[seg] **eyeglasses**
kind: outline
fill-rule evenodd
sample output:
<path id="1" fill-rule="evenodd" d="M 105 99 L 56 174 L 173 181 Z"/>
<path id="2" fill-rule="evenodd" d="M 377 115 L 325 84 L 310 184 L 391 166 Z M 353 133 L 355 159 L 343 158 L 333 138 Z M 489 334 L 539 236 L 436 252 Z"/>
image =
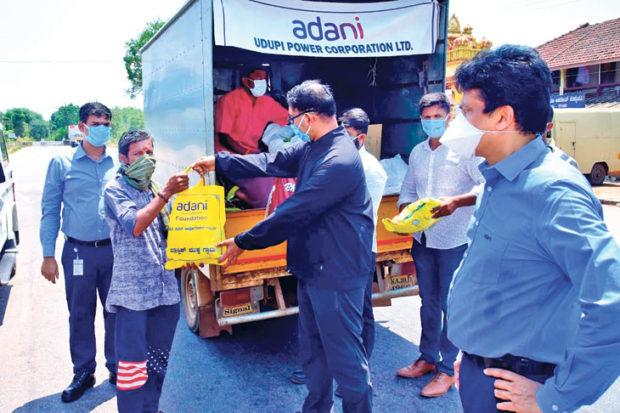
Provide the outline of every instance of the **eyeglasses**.
<path id="1" fill-rule="evenodd" d="M 293 124 L 295 119 L 305 114 L 309 113 L 313 113 L 316 111 L 313 109 L 308 109 L 310 110 L 303 111 L 298 114 L 294 116 L 289 116 L 288 118 L 288 122 L 289 124 Z"/>

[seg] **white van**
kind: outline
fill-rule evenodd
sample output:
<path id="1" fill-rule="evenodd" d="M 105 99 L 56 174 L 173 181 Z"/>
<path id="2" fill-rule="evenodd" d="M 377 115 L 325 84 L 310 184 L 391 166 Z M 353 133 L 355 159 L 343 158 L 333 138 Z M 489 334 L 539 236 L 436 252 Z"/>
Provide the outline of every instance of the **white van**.
<path id="1" fill-rule="evenodd" d="M 19 242 L 19 235 L 13 173 L 9 163 L 9 156 L 7 147 L 1 124 L 0 125 L 0 150 L 1 154 L 0 171 L 0 274 L 0 284 L 6 284 L 15 273 L 15 268 L 17 249 L 17 245 Z"/>
<path id="2" fill-rule="evenodd" d="M 576 160 L 580 170 L 588 179 L 592 185 L 602 185 L 607 175 L 620 176 L 620 109 L 604 108 L 583 109 L 554 109 L 554 124 L 552 130 L 552 138 L 557 146 Z"/>

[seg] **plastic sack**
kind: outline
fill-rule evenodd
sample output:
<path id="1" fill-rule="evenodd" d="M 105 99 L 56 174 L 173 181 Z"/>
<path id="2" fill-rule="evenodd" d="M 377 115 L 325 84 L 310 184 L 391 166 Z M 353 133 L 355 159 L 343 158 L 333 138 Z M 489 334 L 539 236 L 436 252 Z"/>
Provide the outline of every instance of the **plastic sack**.
<path id="1" fill-rule="evenodd" d="M 391 219 L 385 217 L 382 221 L 383 225 L 388 231 L 398 233 L 405 233 L 410 234 L 428 229 L 437 222 L 440 218 L 433 218 L 432 209 L 443 204 L 439 201 L 431 198 L 425 198 L 412 203 L 406 206 L 398 215 Z"/>
<path id="2" fill-rule="evenodd" d="M 170 216 L 169 230 L 167 240 L 167 260 L 164 268 L 169 270 L 179 268 L 188 263 L 196 263 L 217 264 L 223 253 L 223 248 L 214 245 L 225 240 L 224 227 L 226 218 L 224 189 L 222 186 L 212 185 L 206 186 L 203 179 L 198 184 L 182 192 L 178 193 L 174 202 Z"/>
<path id="3" fill-rule="evenodd" d="M 408 164 L 402 159 L 400 155 L 397 155 L 392 158 L 382 159 L 380 162 L 387 175 L 387 180 L 384 191 L 384 195 L 390 195 L 399 194 L 400 192 L 403 181 L 408 170 Z"/>
<path id="4" fill-rule="evenodd" d="M 283 148 L 298 144 L 303 143 L 303 139 L 295 134 L 295 130 L 289 125 L 281 126 L 276 123 L 270 123 L 265 129 L 262 136 L 262 142 L 267 146 L 270 153 L 274 153 Z"/>

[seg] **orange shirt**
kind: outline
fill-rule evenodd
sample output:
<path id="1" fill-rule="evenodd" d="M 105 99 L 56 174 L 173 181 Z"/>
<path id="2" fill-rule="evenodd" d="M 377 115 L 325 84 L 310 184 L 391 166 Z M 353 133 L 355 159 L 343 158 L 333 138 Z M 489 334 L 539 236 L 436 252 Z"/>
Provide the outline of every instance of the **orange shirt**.
<path id="1" fill-rule="evenodd" d="M 215 132 L 229 135 L 232 139 L 227 142 L 238 154 L 259 153 L 258 143 L 268 122 L 274 122 L 282 126 L 286 125 L 288 121 L 288 111 L 272 98 L 265 95 L 255 98 L 245 87 L 240 87 L 224 95 L 216 101 L 215 114 Z M 216 135 L 215 146 L 215 151 L 230 150 L 219 142 Z"/>

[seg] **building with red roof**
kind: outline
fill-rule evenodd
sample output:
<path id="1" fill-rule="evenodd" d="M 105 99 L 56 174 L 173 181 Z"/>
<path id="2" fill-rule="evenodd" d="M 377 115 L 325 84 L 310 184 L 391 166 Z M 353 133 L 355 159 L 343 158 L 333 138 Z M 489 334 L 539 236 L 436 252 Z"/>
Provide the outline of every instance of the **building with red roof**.
<path id="1" fill-rule="evenodd" d="M 586 106 L 591 107 L 595 106 L 620 107 L 620 18 L 596 24 L 585 24 L 570 32 L 563 35 L 540 46 L 537 49 L 552 71 L 553 79 L 553 93 L 559 95 L 578 92 L 585 93 Z"/>

